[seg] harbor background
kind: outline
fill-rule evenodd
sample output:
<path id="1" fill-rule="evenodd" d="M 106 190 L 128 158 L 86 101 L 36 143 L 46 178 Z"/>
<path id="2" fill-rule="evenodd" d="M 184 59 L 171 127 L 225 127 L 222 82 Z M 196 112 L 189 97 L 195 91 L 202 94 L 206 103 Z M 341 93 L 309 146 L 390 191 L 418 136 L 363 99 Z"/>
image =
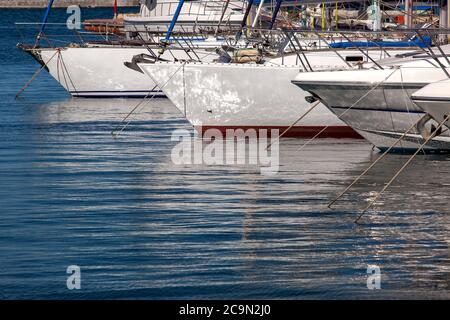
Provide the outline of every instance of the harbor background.
<path id="1" fill-rule="evenodd" d="M 171 151 L 177 142 L 170 140 L 174 129 L 192 129 L 167 99 L 152 100 L 136 117 L 121 137 L 115 139 L 110 133 L 139 101 L 123 99 L 73 99 L 46 73 L 42 73 L 17 101 L 14 96 L 40 66 L 33 59 L 14 47 L 21 37 L 13 31 L 15 21 L 37 22 L 41 20 L 42 10 L 9 10 L 3 13 L 0 55 L 0 118 L 0 298 L 6 299 L 287 299 L 450 298 L 450 258 L 449 241 L 450 221 L 448 199 L 450 168 L 448 155 L 419 156 L 358 226 L 353 223 L 359 211 L 407 159 L 406 155 L 389 155 L 372 171 L 332 210 L 327 209 L 326 203 L 380 155 L 362 140 L 320 140 L 299 151 L 305 140 L 285 139 L 280 145 L 280 173 L 274 177 L 261 176 L 259 168 L 248 166 L 177 166 L 171 163 Z M 66 267 L 77 264 L 81 269 L 81 290 L 68 291 Z M 378 265 L 381 269 L 381 290 L 367 289 L 367 265 Z M 112 17 L 112 9 L 83 9 L 83 19 Z M 52 11 L 51 22 L 64 23 L 67 17 L 64 9 Z"/>
<path id="2" fill-rule="evenodd" d="M 78 5 L 81 7 L 112 7 L 115 1 L 111 0 L 58 0 L 54 2 L 53 7 L 66 7 L 72 5 Z M 0 8 L 43 8 L 47 6 L 48 0 L 0 0 Z M 139 4 L 139 0 L 117 0 L 117 4 L 119 7 L 138 6 Z"/>

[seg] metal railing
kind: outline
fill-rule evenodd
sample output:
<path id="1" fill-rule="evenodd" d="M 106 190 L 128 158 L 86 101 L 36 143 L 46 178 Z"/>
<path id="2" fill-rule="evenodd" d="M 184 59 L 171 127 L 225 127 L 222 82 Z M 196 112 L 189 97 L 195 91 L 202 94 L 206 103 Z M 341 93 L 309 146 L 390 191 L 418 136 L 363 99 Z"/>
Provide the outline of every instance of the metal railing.
<path id="1" fill-rule="evenodd" d="M 206 0 L 204 1 L 194 1 L 185 3 L 181 12 L 181 15 L 191 16 L 193 15 L 197 16 L 202 15 L 210 15 L 214 14 L 221 15 L 225 7 L 226 1 L 222 0 Z M 179 2 L 177 1 L 169 1 L 165 2 L 157 2 L 156 7 L 150 10 L 146 10 L 145 16 L 141 9 L 141 17 L 173 16 Z M 242 1 L 232 0 L 229 5 L 228 10 L 230 13 L 234 11 L 239 11 L 243 12 L 246 7 L 246 2 Z"/>

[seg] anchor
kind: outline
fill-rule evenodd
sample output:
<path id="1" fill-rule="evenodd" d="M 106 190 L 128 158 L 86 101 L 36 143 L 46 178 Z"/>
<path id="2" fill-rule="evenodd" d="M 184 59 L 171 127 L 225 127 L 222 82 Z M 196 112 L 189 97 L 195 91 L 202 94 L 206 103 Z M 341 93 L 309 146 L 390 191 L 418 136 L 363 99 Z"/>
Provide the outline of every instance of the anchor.
<path id="1" fill-rule="evenodd" d="M 431 136 L 436 137 L 442 134 L 442 127 L 441 125 L 438 129 L 432 122 L 430 129 L 426 129 L 426 124 L 433 120 L 433 118 L 428 114 L 425 115 L 425 116 L 420 119 L 416 126 L 416 129 L 425 140 L 429 139 Z"/>

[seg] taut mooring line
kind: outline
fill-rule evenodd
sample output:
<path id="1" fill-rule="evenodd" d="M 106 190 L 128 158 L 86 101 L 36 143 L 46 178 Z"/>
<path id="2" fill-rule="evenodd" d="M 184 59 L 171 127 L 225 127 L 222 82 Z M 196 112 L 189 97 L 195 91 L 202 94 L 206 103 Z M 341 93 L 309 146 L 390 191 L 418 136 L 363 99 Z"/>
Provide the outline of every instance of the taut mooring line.
<path id="1" fill-rule="evenodd" d="M 121 127 L 126 120 L 142 105 L 149 96 L 158 86 L 156 84 L 146 95 L 127 115 L 116 128 L 112 130 L 111 134 L 115 137 L 116 137 L 127 127 L 130 122 L 127 122 L 121 129 L 118 133 L 119 134 L 115 134 L 115 131 Z M 154 97 L 156 94 L 155 92 L 152 97 L 150 99 Z"/>
<path id="2" fill-rule="evenodd" d="M 358 223 L 358 222 L 361 218 L 375 203 L 379 198 L 390 186 L 407 167 L 412 161 L 421 151 L 430 140 L 434 138 L 445 123 L 446 122 L 450 119 L 450 115 L 449 115 L 445 117 L 444 121 L 442 121 L 432 134 L 425 140 L 417 150 L 400 169 L 391 179 L 384 187 L 369 204 L 361 213 L 357 218 L 354 223 Z"/>
<path id="3" fill-rule="evenodd" d="M 380 161 L 402 140 L 425 116 L 423 116 L 416 122 L 405 132 L 402 135 L 377 159 L 363 172 L 344 190 L 335 198 L 326 206 L 329 208 L 336 202 L 352 187 L 365 175 Z"/>
<path id="4" fill-rule="evenodd" d="M 377 89 L 377 88 L 388 80 L 399 68 L 395 67 L 395 69 L 382 81 L 378 83 L 355 102 L 349 107 L 341 114 L 337 117 L 341 118 L 349 111 L 355 106 L 363 100 L 372 92 Z M 303 149 L 318 137 L 330 127 L 331 126 L 327 125 L 314 136 L 299 148 L 299 152 Z"/>
<path id="5" fill-rule="evenodd" d="M 272 145 L 277 142 L 291 129 L 299 122 L 303 119 L 315 108 L 320 104 L 320 101 L 316 101 L 313 106 L 310 107 L 306 112 L 302 114 L 300 118 L 299 118 L 291 125 L 286 129 L 272 142 L 266 147 L 266 150 L 269 150 Z"/>
<path id="6" fill-rule="evenodd" d="M 15 98 L 17 99 L 26 89 L 36 78 L 45 67 L 46 69 L 47 64 L 60 52 L 58 48 L 56 51 L 50 59 L 36 71 L 29 81 L 22 87 L 16 95 Z"/>

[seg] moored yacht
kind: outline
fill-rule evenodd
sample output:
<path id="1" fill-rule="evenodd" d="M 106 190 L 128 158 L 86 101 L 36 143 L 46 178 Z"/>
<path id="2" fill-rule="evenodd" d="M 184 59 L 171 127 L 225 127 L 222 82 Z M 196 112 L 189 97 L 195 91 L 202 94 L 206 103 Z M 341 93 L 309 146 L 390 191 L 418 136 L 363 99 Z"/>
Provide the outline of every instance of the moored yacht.
<path id="1" fill-rule="evenodd" d="M 316 107 L 302 120 L 295 124 L 296 120 L 310 108 L 311 104 L 304 99 L 310 94 L 305 91 L 299 90 L 291 82 L 300 70 L 306 74 L 315 73 L 310 71 L 337 69 L 355 67 L 367 59 L 359 50 L 342 50 L 338 56 L 333 50 L 325 51 L 308 51 L 301 55 L 292 54 L 255 63 L 242 64 L 236 63 L 188 63 L 172 62 L 138 63 L 139 68 L 149 76 L 149 81 L 157 84 L 164 93 L 195 128 L 202 133 L 211 128 L 223 131 L 230 129 L 277 129 L 283 131 L 290 128 L 285 137 L 312 137 L 319 133 L 321 137 L 348 138 L 360 137 L 357 133 L 320 104 Z M 385 57 L 386 52 L 378 50 L 369 50 L 369 55 L 373 60 Z"/>
<path id="2" fill-rule="evenodd" d="M 379 61 L 377 66 L 373 64 L 368 67 L 359 70 L 307 73 L 299 73 L 292 82 L 302 90 L 306 90 L 316 97 L 336 115 L 379 149 L 384 150 L 391 147 L 399 138 L 403 139 L 391 150 L 409 152 L 417 149 L 427 136 L 426 132 L 431 132 L 436 125 L 433 121 L 419 121 L 425 114 L 410 98 L 412 94 L 428 84 L 448 78 L 450 70 L 447 56 L 450 52 L 450 45 L 441 47 L 444 56 L 439 49 L 435 48 L 430 52 L 420 51 Z M 443 131 L 424 148 L 437 151 L 450 149 L 450 132 Z M 417 126 L 405 134 L 416 122 Z"/>

